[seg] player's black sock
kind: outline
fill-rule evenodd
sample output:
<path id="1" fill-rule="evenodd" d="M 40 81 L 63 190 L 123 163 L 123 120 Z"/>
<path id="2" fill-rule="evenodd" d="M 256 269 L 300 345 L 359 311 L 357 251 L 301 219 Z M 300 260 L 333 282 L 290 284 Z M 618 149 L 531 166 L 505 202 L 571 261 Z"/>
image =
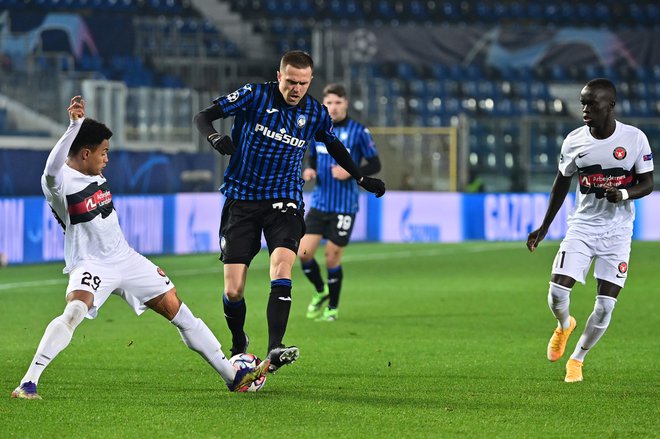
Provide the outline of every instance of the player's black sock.
<path id="1" fill-rule="evenodd" d="M 343 275 L 343 271 L 341 265 L 337 267 L 332 269 L 328 269 L 328 278 L 329 298 L 329 302 L 328 307 L 332 309 L 338 308 L 339 299 L 341 288 Z"/>
<path id="2" fill-rule="evenodd" d="M 244 347 L 245 339 L 244 326 L 246 314 L 246 306 L 244 298 L 237 302 L 230 302 L 223 293 L 223 303 L 225 319 L 232 334 L 232 342 L 234 347 Z"/>
<path id="3" fill-rule="evenodd" d="M 267 314 L 269 338 L 268 350 L 278 347 L 282 342 L 286 330 L 291 304 L 291 286 L 292 284 L 290 279 L 277 279 L 271 281 L 271 289 L 267 309 Z"/>
<path id="4" fill-rule="evenodd" d="M 313 259 L 306 263 L 302 263 L 303 272 L 306 276 L 313 284 L 317 292 L 322 292 L 324 289 L 324 283 L 321 275 L 319 266 L 315 259 Z"/>

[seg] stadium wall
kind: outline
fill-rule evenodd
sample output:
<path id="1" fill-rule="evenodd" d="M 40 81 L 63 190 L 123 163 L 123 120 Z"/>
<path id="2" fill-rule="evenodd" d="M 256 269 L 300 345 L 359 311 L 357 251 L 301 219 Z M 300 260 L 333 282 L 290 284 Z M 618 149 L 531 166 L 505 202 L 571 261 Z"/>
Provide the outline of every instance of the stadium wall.
<path id="1" fill-rule="evenodd" d="M 427 192 L 389 192 L 384 198 L 377 199 L 367 194 L 361 194 L 361 209 L 356 218 L 352 241 L 399 242 L 459 242 L 468 240 L 505 241 L 524 241 L 528 233 L 541 222 L 548 202 L 548 194 L 470 194 Z M 219 251 L 218 230 L 223 199 L 221 193 L 185 193 L 169 195 L 115 196 L 113 200 L 126 238 L 135 249 L 145 254 L 183 254 Z M 0 251 L 6 253 L 10 263 L 19 264 L 62 260 L 64 235 L 43 197 L 0 198 Z M 660 192 L 656 192 L 636 202 L 637 213 L 634 240 L 660 240 Z M 561 239 L 566 231 L 566 218 L 573 204 L 573 196 L 569 195 L 548 234 L 548 239 Z"/>

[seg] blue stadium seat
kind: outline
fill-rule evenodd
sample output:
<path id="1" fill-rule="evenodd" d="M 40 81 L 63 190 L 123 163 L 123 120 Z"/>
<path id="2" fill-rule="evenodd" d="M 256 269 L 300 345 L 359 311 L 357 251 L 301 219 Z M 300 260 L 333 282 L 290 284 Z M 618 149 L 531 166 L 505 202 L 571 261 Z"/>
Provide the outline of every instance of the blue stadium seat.
<path id="1" fill-rule="evenodd" d="M 78 59 L 78 66 L 79 70 L 88 71 L 100 71 L 103 66 L 103 59 L 99 56 L 84 55 Z"/>
<path id="2" fill-rule="evenodd" d="M 7 110 L 4 108 L 0 108 L 0 133 L 4 133 L 5 132 L 9 129 L 8 124 L 8 117 Z"/>
<path id="3" fill-rule="evenodd" d="M 460 6 L 456 2 L 452 1 L 444 1 L 442 4 L 442 17 L 451 22 L 460 18 L 461 14 Z"/>
<path id="4" fill-rule="evenodd" d="M 408 2 L 408 7 L 409 15 L 413 20 L 418 22 L 420 21 L 424 21 L 429 19 L 429 11 L 427 7 L 425 2 L 418 0 L 412 0 Z"/>
<path id="5" fill-rule="evenodd" d="M 377 0 L 377 4 L 376 8 L 377 18 L 384 20 L 389 20 L 396 19 L 397 15 L 392 3 L 387 0 Z"/>

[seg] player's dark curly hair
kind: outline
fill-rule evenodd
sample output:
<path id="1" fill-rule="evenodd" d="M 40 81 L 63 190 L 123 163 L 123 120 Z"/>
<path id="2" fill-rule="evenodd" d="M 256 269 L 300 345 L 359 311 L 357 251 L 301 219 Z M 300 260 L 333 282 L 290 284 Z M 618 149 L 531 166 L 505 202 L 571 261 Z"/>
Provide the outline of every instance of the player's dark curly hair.
<path id="1" fill-rule="evenodd" d="M 81 149 L 86 148 L 94 151 L 103 141 L 112 137 L 113 133 L 106 125 L 91 118 L 86 118 L 82 123 L 81 127 L 77 135 L 70 148 L 68 155 L 73 156 L 77 154 Z"/>
<path id="2" fill-rule="evenodd" d="M 282 56 L 280 64 L 280 69 L 282 70 L 288 65 L 300 69 L 304 69 L 308 67 L 313 70 L 314 64 L 312 57 L 306 52 L 301 50 L 293 50 L 288 52 L 287 52 Z"/>
<path id="3" fill-rule="evenodd" d="M 345 98 L 347 93 L 345 88 L 344 85 L 337 83 L 333 83 L 326 85 L 323 90 L 323 96 L 325 96 L 329 94 L 333 94 L 338 96 L 341 98 Z"/>

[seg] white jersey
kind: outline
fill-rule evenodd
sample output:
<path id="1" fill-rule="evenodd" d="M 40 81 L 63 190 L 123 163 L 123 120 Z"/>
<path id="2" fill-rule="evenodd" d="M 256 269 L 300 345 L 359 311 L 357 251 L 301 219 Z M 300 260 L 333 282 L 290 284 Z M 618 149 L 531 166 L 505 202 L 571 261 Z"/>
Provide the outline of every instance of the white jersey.
<path id="1" fill-rule="evenodd" d="M 571 176 L 578 173 L 575 207 L 568 220 L 569 227 L 587 234 L 602 234 L 614 229 L 627 229 L 632 230 L 635 213 L 633 200 L 628 200 L 617 203 L 608 202 L 605 196 L 605 190 L 610 187 L 624 189 L 636 184 L 636 175 L 653 171 L 653 156 L 646 135 L 637 128 L 617 121 L 614 133 L 608 139 L 595 139 L 591 134 L 588 126 L 583 126 L 573 131 L 567 136 L 562 145 L 559 166 L 559 170 L 563 176 Z"/>
<path id="2" fill-rule="evenodd" d="M 86 175 L 68 166 L 65 162 L 70 148 L 80 129 L 83 119 L 72 121 L 67 130 L 52 150 L 47 160 L 45 169 L 41 179 L 42 189 L 58 220 L 65 230 L 65 273 L 71 272 L 81 260 L 99 260 L 110 264 L 114 261 L 120 261 L 133 251 L 129 246 L 121 230 L 116 212 L 112 202 L 112 196 L 105 178 L 101 175 Z"/>

